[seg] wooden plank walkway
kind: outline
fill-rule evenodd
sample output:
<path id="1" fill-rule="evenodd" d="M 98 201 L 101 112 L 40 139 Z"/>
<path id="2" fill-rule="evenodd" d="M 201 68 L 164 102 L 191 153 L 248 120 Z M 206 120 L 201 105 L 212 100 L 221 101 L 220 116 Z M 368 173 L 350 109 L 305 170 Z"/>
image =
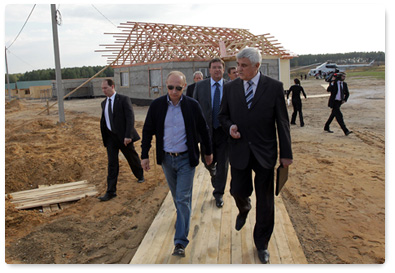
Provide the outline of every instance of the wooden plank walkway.
<path id="1" fill-rule="evenodd" d="M 212 188 L 208 172 L 201 163 L 196 169 L 193 192 L 192 211 L 190 230 L 188 238 L 190 242 L 186 249 L 186 257 L 182 258 L 171 255 L 174 248 L 173 239 L 175 231 L 176 210 L 170 192 L 165 199 L 157 215 L 130 263 L 135 264 L 260 264 L 256 249 L 253 240 L 253 229 L 255 222 L 255 197 L 254 192 L 251 198 L 253 208 L 249 214 L 245 226 L 239 231 L 235 231 L 235 222 L 238 211 L 234 201 L 229 192 L 230 173 L 228 177 L 227 188 L 224 197 L 224 207 L 220 209 L 216 207 L 214 198 L 212 196 Z M 281 197 L 276 197 L 275 228 L 269 244 L 270 264 L 308 264 Z"/>

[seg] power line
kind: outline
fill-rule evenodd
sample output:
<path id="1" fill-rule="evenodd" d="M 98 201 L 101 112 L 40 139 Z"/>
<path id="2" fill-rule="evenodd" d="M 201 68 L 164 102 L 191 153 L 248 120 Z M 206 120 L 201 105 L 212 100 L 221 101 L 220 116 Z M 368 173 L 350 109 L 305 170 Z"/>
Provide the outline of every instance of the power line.
<path id="1" fill-rule="evenodd" d="M 92 7 L 96 9 L 98 13 L 99 13 L 107 20 L 113 25 L 116 27 L 118 27 L 110 20 L 102 13 L 92 4 Z"/>
<path id="2" fill-rule="evenodd" d="M 34 5 L 24 24 L 18 34 L 14 40 L 11 44 L 7 49 L 9 49 L 17 39 L 21 33 L 29 19 L 36 5 L 35 3 Z"/>
<path id="3" fill-rule="evenodd" d="M 14 53 L 12 52 L 8 49 L 6 50 L 22 62 L 28 65 L 35 70 L 39 69 L 37 68 L 24 60 L 18 56 Z"/>

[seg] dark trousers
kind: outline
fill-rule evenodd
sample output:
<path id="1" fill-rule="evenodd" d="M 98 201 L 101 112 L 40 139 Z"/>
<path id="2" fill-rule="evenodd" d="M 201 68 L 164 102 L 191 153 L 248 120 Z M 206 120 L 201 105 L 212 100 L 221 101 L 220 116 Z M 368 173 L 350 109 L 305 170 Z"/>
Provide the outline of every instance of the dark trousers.
<path id="1" fill-rule="evenodd" d="M 201 143 L 201 159 L 204 164 L 206 168 L 210 173 L 211 177 L 211 182 L 214 189 L 213 192 L 213 196 L 216 198 L 222 197 L 224 193 L 226 184 L 229 165 L 229 157 L 228 140 L 228 136 L 221 127 L 213 130 L 212 140 L 213 154 L 213 160 L 212 164 L 208 165 L 206 164 L 204 156 L 205 154 L 205 147 Z"/>
<path id="2" fill-rule="evenodd" d="M 108 165 L 107 188 L 107 193 L 112 194 L 116 194 L 116 189 L 117 181 L 119 170 L 119 151 L 120 149 L 128 162 L 131 169 L 136 178 L 141 179 L 143 178 L 143 170 L 141 166 L 141 162 L 139 157 L 134 147 L 134 143 L 130 143 L 126 146 L 118 139 L 117 135 L 113 134 L 112 132 L 108 131 L 109 136 L 106 143 L 107 147 Z"/>
<path id="3" fill-rule="evenodd" d="M 231 167 L 231 173 L 232 177 L 231 182 L 231 188 L 230 192 L 234 199 L 239 210 L 240 215 L 241 214 L 247 215 L 251 208 L 250 197 L 253 190 L 252 171 L 256 172 L 254 181 L 256 200 L 256 222 L 253 235 L 255 244 L 258 250 L 266 249 L 272 234 L 274 227 L 274 168 L 268 169 L 263 168 L 256 159 L 251 151 L 249 162 L 247 168 L 242 170 Z"/>
<path id="4" fill-rule="evenodd" d="M 342 102 L 337 100 L 335 100 L 332 110 L 332 111 L 324 127 L 324 130 L 329 130 L 329 127 L 334 118 L 336 118 L 336 120 L 345 134 L 348 130 L 344 122 L 342 113 L 340 109 Z"/>
<path id="5" fill-rule="evenodd" d="M 291 122 L 291 124 L 295 124 L 297 115 L 299 112 L 300 125 L 303 126 L 304 126 L 303 116 L 302 109 L 302 105 L 301 101 L 294 101 L 292 102 L 294 111 L 292 115 Z"/>

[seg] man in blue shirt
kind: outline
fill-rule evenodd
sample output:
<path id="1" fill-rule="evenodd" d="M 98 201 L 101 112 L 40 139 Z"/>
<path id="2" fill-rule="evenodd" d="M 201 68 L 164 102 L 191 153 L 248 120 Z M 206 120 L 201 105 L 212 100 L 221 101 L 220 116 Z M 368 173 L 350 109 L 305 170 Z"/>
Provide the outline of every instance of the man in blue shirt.
<path id="1" fill-rule="evenodd" d="M 147 114 L 143 129 L 141 164 L 145 171 L 150 170 L 149 154 L 149 150 L 151 146 L 152 136 L 156 135 L 156 153 L 157 163 L 162 166 L 168 185 L 170 189 L 177 212 L 176 229 L 174 239 L 175 248 L 172 255 L 185 257 L 185 247 L 189 244 L 188 236 L 190 223 L 193 181 L 195 171 L 195 167 L 199 164 L 199 155 L 198 138 L 207 146 L 205 158 L 207 164 L 211 164 L 213 156 L 212 155 L 211 142 L 208 127 L 199 104 L 193 99 L 182 94 L 187 85 L 185 75 L 177 70 L 169 73 L 166 82 L 168 94 L 153 101 L 150 106 Z"/>

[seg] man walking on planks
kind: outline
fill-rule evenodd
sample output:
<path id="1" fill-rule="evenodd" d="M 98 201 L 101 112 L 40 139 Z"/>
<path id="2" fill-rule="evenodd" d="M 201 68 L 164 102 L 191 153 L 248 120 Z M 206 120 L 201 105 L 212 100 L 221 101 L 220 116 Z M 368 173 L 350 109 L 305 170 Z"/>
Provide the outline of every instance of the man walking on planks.
<path id="1" fill-rule="evenodd" d="M 198 139 L 199 137 L 206 147 L 206 152 L 205 156 L 206 164 L 211 164 L 213 158 L 208 127 L 199 104 L 194 99 L 183 95 L 183 91 L 187 85 L 185 75 L 178 71 L 173 71 L 167 76 L 166 83 L 168 94 L 154 100 L 150 105 L 143 128 L 142 150 L 141 155 L 143 169 L 147 172 L 150 168 L 149 157 L 149 152 L 151 145 L 152 137 L 156 135 L 156 153 L 157 163 L 162 166 L 165 176 L 173 198 L 177 213 L 176 227 L 174 239 L 175 248 L 173 254 L 175 256 L 185 257 L 185 249 L 189 242 L 188 237 L 192 205 L 192 193 L 195 168 L 199 163 L 199 154 Z"/>
<path id="2" fill-rule="evenodd" d="M 216 202 L 216 206 L 219 208 L 223 208 L 223 197 L 227 179 L 229 162 L 228 149 L 228 136 L 221 126 L 218 120 L 218 115 L 223 91 L 223 86 L 226 82 L 223 77 L 225 66 L 224 61 L 218 58 L 214 58 L 209 63 L 210 78 L 197 82 L 195 88 L 193 95 L 193 98 L 197 100 L 201 106 L 204 115 L 209 127 L 213 151 L 213 162 L 209 165 L 205 164 L 206 169 L 209 171 L 213 188 L 213 196 Z M 202 162 L 204 163 L 205 145 L 201 143 Z"/>
<path id="3" fill-rule="evenodd" d="M 231 167 L 231 194 L 235 200 L 239 213 L 236 219 L 236 230 L 240 230 L 244 225 L 251 206 L 250 199 L 253 190 L 252 171 L 255 172 L 256 216 L 256 223 L 254 229 L 254 241 L 258 252 L 258 256 L 262 263 L 269 263 L 269 257 L 268 246 L 274 226 L 274 169 L 277 159 L 277 137 L 279 141 L 280 163 L 287 168 L 292 162 L 291 137 L 290 138 L 289 120 L 284 95 L 283 84 L 260 73 L 259 70 L 262 58 L 260 52 L 254 48 L 245 48 L 236 55 L 237 63 L 238 78 L 224 85 L 224 91 L 219 118 L 221 125 L 230 136 L 230 147 L 229 156 Z"/>
<path id="4" fill-rule="evenodd" d="M 106 79 L 102 81 L 102 91 L 107 98 L 101 103 L 102 111 L 102 115 L 100 123 L 103 142 L 104 146 L 107 148 L 108 162 L 107 190 L 104 196 L 98 197 L 102 201 L 107 201 L 115 197 L 116 197 L 116 187 L 119 170 L 119 160 L 118 155 L 120 150 L 126 158 L 133 173 L 140 183 L 144 182 L 144 172 L 141 166 L 140 158 L 135 150 L 133 142 L 138 141 L 140 137 L 134 127 L 134 114 L 131 102 L 129 97 L 115 93 L 115 83 L 110 79 Z"/>

